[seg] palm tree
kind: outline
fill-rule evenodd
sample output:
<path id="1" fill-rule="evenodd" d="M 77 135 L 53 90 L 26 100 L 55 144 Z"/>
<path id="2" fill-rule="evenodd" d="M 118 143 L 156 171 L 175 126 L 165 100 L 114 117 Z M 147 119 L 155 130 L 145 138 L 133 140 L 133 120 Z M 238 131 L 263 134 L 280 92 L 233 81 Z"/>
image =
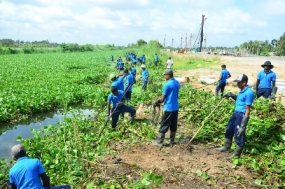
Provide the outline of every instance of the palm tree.
<path id="1" fill-rule="evenodd" d="M 274 49 L 277 45 L 277 41 L 278 40 L 275 39 L 271 40 L 271 44 L 273 47 Z"/>

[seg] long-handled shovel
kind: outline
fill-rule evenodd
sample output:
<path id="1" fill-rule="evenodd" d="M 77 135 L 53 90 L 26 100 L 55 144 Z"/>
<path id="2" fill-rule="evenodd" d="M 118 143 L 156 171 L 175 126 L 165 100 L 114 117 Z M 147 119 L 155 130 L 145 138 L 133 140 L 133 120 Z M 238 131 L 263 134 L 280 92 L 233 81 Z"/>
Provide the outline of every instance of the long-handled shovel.
<path id="1" fill-rule="evenodd" d="M 224 100 L 226 98 L 223 98 L 215 107 L 209 115 L 204 119 L 200 128 L 199 128 L 191 139 L 186 146 L 186 148 L 189 148 L 191 143 L 200 131 L 204 126 L 205 123 L 207 119 L 209 119 L 211 116 L 219 106 Z"/>

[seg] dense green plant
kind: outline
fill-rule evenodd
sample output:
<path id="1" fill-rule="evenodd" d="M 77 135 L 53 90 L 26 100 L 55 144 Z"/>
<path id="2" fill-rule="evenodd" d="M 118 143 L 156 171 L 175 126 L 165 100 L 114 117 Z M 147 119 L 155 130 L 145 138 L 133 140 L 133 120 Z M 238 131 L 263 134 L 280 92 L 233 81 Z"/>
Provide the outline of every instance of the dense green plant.
<path id="1" fill-rule="evenodd" d="M 28 139 L 17 138 L 26 146 L 30 156 L 40 158 L 49 175 L 53 184 L 69 183 L 76 188 L 140 188 L 150 187 L 154 184 L 162 182 L 162 177 L 153 172 L 143 170 L 137 166 L 139 175 L 143 175 L 142 180 L 130 179 L 125 176 L 110 178 L 105 174 L 108 168 L 103 160 L 104 155 L 116 155 L 121 149 L 125 149 L 134 144 L 139 144 L 155 138 L 156 130 L 151 121 L 146 119 L 138 120 L 132 125 L 123 122 L 119 123 L 117 130 L 113 131 L 104 122 L 106 99 L 109 92 L 110 83 L 107 76 L 113 72 L 113 63 L 108 63 L 111 52 L 115 56 L 123 56 L 125 51 L 100 52 L 95 51 L 87 53 L 53 54 L 53 56 L 41 55 L 30 55 L 2 56 L 2 86 L 3 92 L 0 99 L 2 111 L 1 119 L 6 120 L 20 118 L 15 115 L 21 116 L 48 110 L 63 106 L 64 107 L 71 103 L 81 103 L 94 107 L 98 113 L 95 121 L 91 121 L 87 116 L 81 115 L 65 118 L 58 128 L 53 126 L 47 126 L 42 130 L 33 130 L 34 138 Z M 243 166 L 258 174 L 257 185 L 265 185 L 271 188 L 283 186 L 285 160 L 284 162 L 285 120 L 284 116 L 285 108 L 281 103 L 258 99 L 254 103 L 247 131 L 248 142 L 242 158 L 233 161 L 234 167 Z M 198 128 L 202 122 L 222 99 L 208 92 L 194 90 L 191 84 L 186 84 L 181 88 L 179 100 L 180 106 L 180 123 L 185 125 L 185 130 L 178 130 L 182 133 L 179 138 L 184 139 L 193 131 L 193 127 Z M 214 114 L 197 136 L 195 142 L 216 144 L 221 145 L 223 139 L 225 127 L 234 107 L 234 103 L 226 99 L 223 104 Z M 160 96 L 164 80 L 162 73 L 164 66 L 160 65 L 158 69 L 147 62 L 151 77 L 148 90 L 142 93 L 140 88 L 142 83 L 139 79 L 133 90 L 132 101 L 128 104 L 135 107 L 142 102 L 148 105 L 152 104 L 154 99 Z M 0 183 L 8 179 L 7 176 L 10 165 L 4 161 L 0 161 Z M 214 64 L 219 60 L 206 60 L 192 59 L 190 66 L 199 64 L 208 65 Z M 138 49 L 128 49 L 128 51 L 134 50 L 138 53 L 144 53 L 151 58 L 157 50 L 151 52 L 143 46 Z M 212 178 L 206 173 L 197 169 L 196 174 L 205 180 Z M 161 58 L 167 58 L 167 55 L 161 54 Z M 138 69 L 138 79 L 141 71 Z M 97 135 L 102 130 L 102 135 Z"/>
<path id="2" fill-rule="evenodd" d="M 279 56 L 285 56 L 285 31 L 284 33 L 280 38 L 277 43 L 277 51 Z"/>

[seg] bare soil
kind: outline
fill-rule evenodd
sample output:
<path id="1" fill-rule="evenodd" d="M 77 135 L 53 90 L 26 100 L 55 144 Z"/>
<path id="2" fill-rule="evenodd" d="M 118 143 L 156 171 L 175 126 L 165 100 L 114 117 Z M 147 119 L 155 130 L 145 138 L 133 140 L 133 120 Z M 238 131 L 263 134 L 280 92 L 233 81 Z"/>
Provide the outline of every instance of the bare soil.
<path id="1" fill-rule="evenodd" d="M 210 59 L 218 56 L 221 60 L 222 64 L 225 64 L 230 72 L 233 79 L 237 77 L 240 74 L 246 74 L 249 79 L 249 83 L 255 83 L 258 72 L 264 69 L 260 66 L 266 61 L 269 60 L 274 66 L 273 70 L 276 74 L 278 79 L 285 80 L 285 57 L 243 57 L 225 56 L 213 55 L 203 54 L 198 55 L 187 55 L 190 56 L 198 56 L 202 57 L 206 59 Z M 189 77 L 192 85 L 200 90 L 212 91 L 214 94 L 216 86 L 212 85 L 206 85 L 198 82 L 198 78 L 202 76 L 213 76 L 218 81 L 220 70 L 220 64 L 215 66 L 211 66 L 207 69 L 200 68 L 193 70 L 177 70 L 175 73 L 177 77 Z M 232 84 L 227 85 L 225 89 L 226 92 L 238 92 L 239 90 L 234 83 L 230 83 Z M 285 105 L 285 97 L 280 96 L 281 102 Z M 177 55 L 180 56 L 186 56 L 184 55 Z"/>
<path id="2" fill-rule="evenodd" d="M 156 185 L 152 188 L 176 189 L 174 188 L 216 188 L 220 189 L 229 188 L 259 188 L 253 183 L 257 179 L 258 175 L 241 166 L 235 166 L 232 161 L 226 159 L 232 152 L 221 153 L 216 151 L 214 144 L 201 144 L 194 141 L 191 145 L 191 148 L 185 148 L 189 140 L 176 144 L 174 147 L 164 146 L 162 148 L 152 145 L 150 141 L 132 146 L 122 143 L 113 145 L 112 147 L 118 155 L 106 157 L 104 162 L 113 166 L 108 167 L 107 172 L 114 176 L 128 175 L 128 178 L 132 180 L 140 180 L 142 177 L 141 172 L 146 173 L 152 170 L 155 174 L 163 176 L 163 184 Z M 238 74 L 243 73 L 248 75 L 250 80 L 255 80 L 257 73 L 263 68 L 259 66 L 269 59 L 274 66 L 274 71 L 276 72 L 278 79 L 285 79 L 285 59 L 276 57 L 239 57 L 221 56 L 222 63 L 226 64 L 228 69 L 231 73 L 233 78 L 236 78 Z M 193 71 L 177 70 L 175 73 L 177 77 L 192 77 L 191 81 L 194 86 L 199 87 L 205 86 L 197 81 L 198 76 L 215 75 L 218 79 L 220 66 L 214 66 L 207 69 L 197 69 Z M 137 120 L 151 119 L 144 112 L 146 106 L 140 105 L 137 110 L 138 114 Z M 189 128 L 183 122 L 180 114 L 177 135 L 183 135 L 182 131 Z M 201 90 L 208 90 L 214 92 L 216 86 L 211 85 L 201 88 Z M 238 87 L 229 85 L 225 90 L 234 92 L 238 91 Z M 208 58 L 213 55 L 187 55 L 183 54 L 178 56 L 202 56 Z M 116 158 L 122 158 L 120 164 L 113 164 Z M 199 171 L 206 173 L 206 177 L 199 176 Z M 169 141 L 168 132 L 165 142 Z M 186 136 L 190 139 L 191 136 Z M 284 103 L 284 96 L 282 100 Z"/>

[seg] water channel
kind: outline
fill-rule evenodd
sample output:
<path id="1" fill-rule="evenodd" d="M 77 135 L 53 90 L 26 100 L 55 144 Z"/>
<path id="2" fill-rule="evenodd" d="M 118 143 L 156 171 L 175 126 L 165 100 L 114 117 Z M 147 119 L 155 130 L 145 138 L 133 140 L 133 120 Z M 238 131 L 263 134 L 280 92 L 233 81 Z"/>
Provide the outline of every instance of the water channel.
<path id="1" fill-rule="evenodd" d="M 72 113 L 70 112 L 65 113 L 64 114 L 62 110 L 57 110 L 57 111 L 39 114 L 36 116 L 21 122 L 13 124 L 0 124 L 0 159 L 4 158 L 8 161 L 12 159 L 11 154 L 11 149 L 14 145 L 19 143 L 17 140 L 17 136 L 22 136 L 23 139 L 31 138 L 33 135 L 30 130 L 33 128 L 34 129 L 41 129 L 45 126 L 49 125 L 58 126 L 59 122 L 63 121 L 65 116 L 69 117 L 75 114 L 78 114 L 87 116 L 94 117 L 95 113 L 95 111 L 90 109 L 82 109 L 84 108 L 76 110 L 73 109 Z"/>

